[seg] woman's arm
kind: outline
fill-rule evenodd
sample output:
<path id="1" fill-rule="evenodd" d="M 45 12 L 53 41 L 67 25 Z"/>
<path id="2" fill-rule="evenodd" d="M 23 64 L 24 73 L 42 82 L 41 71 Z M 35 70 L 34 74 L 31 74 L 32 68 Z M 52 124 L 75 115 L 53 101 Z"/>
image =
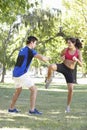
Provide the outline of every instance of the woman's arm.
<path id="1" fill-rule="evenodd" d="M 82 54 L 80 50 L 79 51 L 79 56 L 77 61 L 80 67 L 81 66 L 82 68 Z"/>
<path id="2" fill-rule="evenodd" d="M 79 65 L 80 66 L 82 67 L 82 54 L 80 50 L 78 52 L 79 54 L 78 58 L 74 57 L 73 56 L 73 60 L 77 62 Z"/>
<path id="3" fill-rule="evenodd" d="M 66 48 L 62 50 L 60 56 L 61 56 L 61 60 L 64 61 L 65 60 L 65 56 Z"/>

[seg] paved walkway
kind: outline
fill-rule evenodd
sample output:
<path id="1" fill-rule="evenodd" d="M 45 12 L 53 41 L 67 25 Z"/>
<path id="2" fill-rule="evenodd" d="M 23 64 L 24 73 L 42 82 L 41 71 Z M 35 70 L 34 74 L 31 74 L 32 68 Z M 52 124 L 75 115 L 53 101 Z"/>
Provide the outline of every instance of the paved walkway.
<path id="1" fill-rule="evenodd" d="M 60 76 L 56 75 L 58 76 L 54 77 L 52 83 L 59 84 L 66 84 L 65 78 L 64 77 L 59 75 Z M 31 75 L 32 78 L 35 83 L 41 83 L 45 81 L 45 77 L 44 76 L 40 76 L 40 75 L 36 77 L 37 76 Z M 78 79 L 77 77 L 77 83 L 80 84 L 87 84 L 87 78 L 83 78 L 79 77 Z M 5 82 L 8 83 L 14 83 L 13 78 L 12 80 L 12 75 L 6 75 L 5 78 Z"/>

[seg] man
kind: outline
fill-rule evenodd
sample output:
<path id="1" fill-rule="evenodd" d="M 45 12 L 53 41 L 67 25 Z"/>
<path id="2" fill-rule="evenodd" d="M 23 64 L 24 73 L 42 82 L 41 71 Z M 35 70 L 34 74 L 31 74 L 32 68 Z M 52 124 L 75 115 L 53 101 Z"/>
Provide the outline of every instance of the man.
<path id="1" fill-rule="evenodd" d="M 29 68 L 33 58 L 36 58 L 42 61 L 47 62 L 49 59 L 47 57 L 43 56 L 40 54 L 38 54 L 36 50 L 33 49 L 36 47 L 36 44 L 38 40 L 37 38 L 33 36 L 29 36 L 27 39 L 26 44 L 26 46 L 22 48 L 19 52 L 16 64 L 15 65 L 13 72 L 13 76 L 16 88 L 16 90 L 13 96 L 12 101 L 10 105 L 10 109 L 9 107 L 8 112 L 14 113 L 18 113 L 19 112 L 15 107 L 16 102 L 22 90 L 23 85 L 24 86 L 28 88 L 29 88 L 30 92 L 30 108 L 29 113 L 32 114 L 42 114 L 42 112 L 39 112 L 35 107 L 37 93 L 37 89 L 34 84 L 34 83 L 31 79 L 28 73 Z"/>

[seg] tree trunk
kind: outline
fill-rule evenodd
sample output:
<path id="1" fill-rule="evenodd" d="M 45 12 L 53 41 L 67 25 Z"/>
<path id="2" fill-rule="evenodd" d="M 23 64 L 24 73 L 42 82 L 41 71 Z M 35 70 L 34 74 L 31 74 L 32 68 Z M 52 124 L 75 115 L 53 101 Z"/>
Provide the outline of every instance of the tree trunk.
<path id="1" fill-rule="evenodd" d="M 4 83 L 4 79 L 6 72 L 5 66 L 3 66 L 3 69 L 1 81 L 2 82 Z"/>
<path id="2" fill-rule="evenodd" d="M 87 72 L 85 73 L 83 73 L 82 78 L 86 78 Z"/>

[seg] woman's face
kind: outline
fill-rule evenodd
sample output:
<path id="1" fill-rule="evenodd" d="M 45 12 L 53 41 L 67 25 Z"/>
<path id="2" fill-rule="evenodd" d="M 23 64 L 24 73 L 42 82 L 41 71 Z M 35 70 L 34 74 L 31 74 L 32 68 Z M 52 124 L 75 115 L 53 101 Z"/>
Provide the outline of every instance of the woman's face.
<path id="1" fill-rule="evenodd" d="M 71 48 L 75 47 L 75 43 L 73 43 L 69 40 L 66 42 L 68 43 L 68 47 Z"/>

